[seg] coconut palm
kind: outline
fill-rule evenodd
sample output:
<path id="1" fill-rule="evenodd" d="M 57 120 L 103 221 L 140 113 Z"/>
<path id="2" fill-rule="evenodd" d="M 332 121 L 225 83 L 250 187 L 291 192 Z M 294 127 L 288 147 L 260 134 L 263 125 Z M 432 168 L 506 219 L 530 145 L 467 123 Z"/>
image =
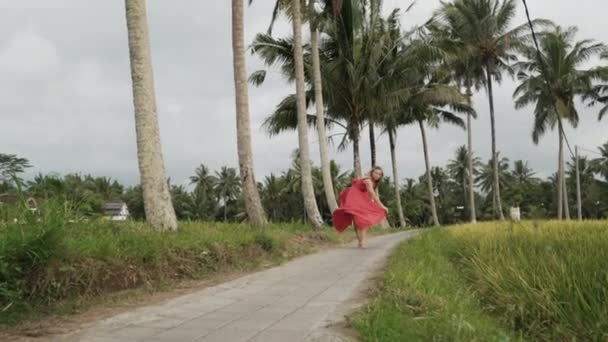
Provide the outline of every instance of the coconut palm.
<path id="1" fill-rule="evenodd" d="M 494 185 L 494 177 L 495 173 L 494 167 L 498 164 L 498 170 L 500 185 L 503 189 L 507 186 L 509 178 L 509 160 L 506 158 L 500 158 L 499 154 L 498 162 L 495 162 L 492 158 L 485 164 L 484 164 L 475 180 L 479 187 L 488 197 L 492 196 L 492 209 L 494 213 L 498 210 L 497 205 L 496 197 L 493 193 L 495 188 Z"/>
<path id="2" fill-rule="evenodd" d="M 468 105 L 472 106 L 473 89 L 480 90 L 484 83 L 485 75 L 482 63 L 477 60 L 478 57 L 470 54 L 468 46 L 461 40 L 456 40 L 452 38 L 459 35 L 459 28 L 451 26 L 456 23 L 452 21 L 443 22 L 433 19 L 427 25 L 433 44 L 439 48 L 445 53 L 443 61 L 446 72 L 451 75 L 455 84 L 464 90 Z M 473 140 L 472 131 L 472 119 L 477 117 L 472 113 L 468 113 L 466 122 L 467 140 L 467 145 L 466 149 L 472 153 L 467 153 L 468 158 L 467 163 L 468 170 L 467 174 L 468 178 L 468 199 L 470 216 L 470 220 L 473 224 L 477 221 L 477 217 L 475 201 L 474 180 Z"/>
<path id="3" fill-rule="evenodd" d="M 516 0 L 456 0 L 449 2 L 443 2 L 441 8 L 436 14 L 435 20 L 445 27 L 450 28 L 450 37 L 454 42 L 454 44 L 462 47 L 460 56 L 472 65 L 470 70 L 477 71 L 481 67 L 486 75 L 483 81 L 487 91 L 490 111 L 492 146 L 492 156 L 497 156 L 495 126 L 495 116 L 493 83 L 501 81 L 503 72 L 508 69 L 509 62 L 514 59 L 514 49 L 528 28 L 526 23 L 510 30 L 511 23 L 516 11 Z M 494 165 L 494 189 L 493 194 L 499 218 L 504 221 L 504 215 L 502 208 L 498 170 L 498 165 Z M 498 158 L 492 158 L 494 162 L 498 163 Z M 534 23 L 543 23 L 544 21 L 538 20 Z"/>
<path id="4" fill-rule="evenodd" d="M 600 157 L 592 160 L 591 165 L 592 163 L 592 168 L 594 172 L 602 177 L 608 182 L 608 142 L 598 148 Z"/>
<path id="5" fill-rule="evenodd" d="M 314 97 L 317 121 L 316 120 L 319 143 L 320 157 L 323 186 L 325 197 L 331 213 L 337 208 L 337 204 L 334 187 L 331 176 L 331 169 L 328 148 L 328 142 L 325 124 L 325 106 L 323 98 L 323 94 L 321 68 L 319 50 L 320 31 L 318 27 L 319 16 L 317 14 L 315 8 L 316 0 L 309 0 L 309 8 L 308 12 L 309 18 L 309 25 L 311 37 L 311 51 Z"/>
<path id="6" fill-rule="evenodd" d="M 370 7 L 379 6 L 377 0 L 363 3 L 350 0 L 344 0 L 339 7 L 330 8 L 329 12 L 336 14 L 337 18 L 318 26 L 323 30 L 324 38 L 319 46 L 323 83 L 322 92 L 326 107 L 326 124 L 329 118 L 336 122 L 340 122 L 346 129 L 348 139 L 352 142 L 353 154 L 353 168 L 356 177 L 361 176 L 360 143 L 360 133 L 363 125 L 370 116 L 370 104 L 376 91 L 375 86 L 382 85 L 381 76 L 376 71 L 376 67 L 385 57 L 384 50 L 377 45 L 378 34 L 385 34 L 377 26 L 379 10 L 374 10 L 375 17 L 364 17 L 363 13 L 371 12 Z M 264 60 L 268 66 L 279 65 L 282 73 L 289 80 L 295 80 L 293 54 L 294 48 L 293 39 L 277 39 L 265 34 L 259 34 L 252 45 L 253 51 Z M 294 114 L 286 115 L 291 101 L 288 96 L 278 107 L 274 114 L 282 114 L 290 118 Z M 260 71 L 253 74 L 251 78 L 256 84 L 264 80 L 265 72 Z M 308 71 L 312 69 L 310 47 L 307 46 L 305 59 Z M 310 89 L 314 87 L 314 81 L 311 72 L 306 72 L 305 77 Z M 311 90 L 308 99 L 313 99 Z M 292 121 L 287 128 L 293 127 Z"/>
<path id="7" fill-rule="evenodd" d="M 293 46 L 296 92 L 296 97 L 298 124 L 298 135 L 300 162 L 300 166 L 302 174 L 302 192 L 307 215 L 312 225 L 317 228 L 322 226 L 323 222 L 317 205 L 313 186 L 308 137 L 308 131 L 306 97 L 306 88 L 304 72 L 304 56 L 302 42 L 302 13 L 300 0 L 292 0 L 293 11 L 292 16 L 293 36 Z"/>
<path id="8" fill-rule="evenodd" d="M 466 146 L 463 145 L 458 148 L 455 155 L 455 158 L 449 161 L 447 166 L 447 170 L 450 176 L 459 183 L 462 188 L 463 192 L 465 207 L 474 206 L 475 202 L 470 202 L 469 189 L 475 184 L 470 184 L 471 180 L 478 174 L 478 169 L 481 165 L 479 158 L 470 156 Z M 473 165 L 473 174 L 470 174 L 470 160 Z"/>
<path id="9" fill-rule="evenodd" d="M 251 143 L 251 130 L 249 110 L 246 66 L 245 55 L 244 28 L 244 10 L 243 0 L 232 0 L 232 39 L 235 92 L 237 129 L 237 143 L 240 173 L 243 190 L 243 194 L 247 215 L 250 222 L 255 225 L 262 225 L 266 223 L 266 219 L 254 175 L 253 153 Z"/>
<path id="10" fill-rule="evenodd" d="M 216 171 L 215 177 L 217 180 L 214 187 L 215 192 L 220 200 L 222 201 L 223 207 L 223 215 L 224 221 L 227 221 L 227 211 L 228 205 L 231 201 L 235 201 L 240 193 L 241 189 L 241 185 L 237 171 L 235 168 L 230 168 L 225 166 L 220 169 L 220 171 Z"/>
<path id="11" fill-rule="evenodd" d="M 417 124 L 420 130 L 424 154 L 429 201 L 434 225 L 438 226 L 439 224 L 432 180 L 428 141 L 426 134 L 426 125 L 436 129 L 441 122 L 457 125 L 464 128 L 464 124 L 463 120 L 448 110 L 442 108 L 446 106 L 451 106 L 455 109 L 461 111 L 470 111 L 470 108 L 464 103 L 466 100 L 455 87 L 437 82 L 423 73 L 419 73 L 416 77 L 420 77 L 417 82 L 419 87 L 416 91 L 412 91 L 412 96 L 402 104 L 401 111 L 403 115 L 400 119 L 400 125 Z M 420 68 L 425 69 L 429 66 L 422 62 Z"/>
<path id="12" fill-rule="evenodd" d="M 208 167 L 202 164 L 196 168 L 194 175 L 190 177 L 190 184 L 194 185 L 196 191 L 211 192 L 217 182 L 217 180 L 210 172 Z"/>
<path id="13" fill-rule="evenodd" d="M 516 108 L 523 108 L 530 105 L 535 105 L 534 114 L 535 118 L 532 134 L 533 143 L 537 144 L 548 128 L 557 128 L 559 140 L 558 165 L 558 219 L 562 219 L 564 212 L 566 219 L 570 219 L 564 173 L 565 169 L 563 152 L 564 148 L 564 121 L 570 123 L 573 127 L 577 126 L 579 119 L 574 100 L 577 96 L 582 98 L 591 91 L 594 80 L 600 78 L 602 74 L 602 68 L 585 69 L 584 64 L 592 57 L 601 55 L 606 49 L 606 45 L 589 40 L 574 41 L 577 29 L 573 27 L 564 29 L 558 26 L 554 26 L 539 34 L 540 44 L 540 55 L 533 44 L 524 45 L 520 49 L 523 56 L 523 60 L 515 64 L 514 68 L 518 71 L 517 77 L 520 82 L 514 93 Z"/>
<path id="14" fill-rule="evenodd" d="M 534 177 L 535 173 L 528 165 L 528 161 L 518 160 L 514 162 L 512 174 L 514 183 L 520 185 L 524 185 L 528 184 L 533 181 L 538 180 Z"/>
<path id="15" fill-rule="evenodd" d="M 138 161 L 146 216 L 146 220 L 155 228 L 161 230 L 177 230 L 177 221 L 165 172 L 156 106 L 148 30 L 145 0 L 125 0 L 128 37 L 135 116 Z"/>

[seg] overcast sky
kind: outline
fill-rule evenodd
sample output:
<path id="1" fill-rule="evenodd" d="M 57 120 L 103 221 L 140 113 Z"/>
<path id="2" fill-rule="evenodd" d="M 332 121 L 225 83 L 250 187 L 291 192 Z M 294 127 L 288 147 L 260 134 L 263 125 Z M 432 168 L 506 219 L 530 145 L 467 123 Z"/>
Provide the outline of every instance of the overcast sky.
<path id="1" fill-rule="evenodd" d="M 124 5 L 122 0 L 0 0 L 0 153 L 16 154 L 31 160 L 35 167 L 28 173 L 74 172 L 108 176 L 130 184 L 138 181 Z M 214 169 L 224 165 L 237 167 L 231 44 L 230 1 L 168 0 L 148 0 L 149 21 L 161 132 L 167 170 L 174 183 L 184 183 L 198 165 L 203 163 Z M 544 176 L 554 172 L 557 162 L 557 135 L 548 133 L 537 147 L 531 143 L 532 108 L 516 111 L 511 97 L 515 83 L 506 80 L 496 91 L 498 147 L 508 158 L 529 160 L 532 167 Z M 255 165 L 258 179 L 272 172 L 278 173 L 288 168 L 290 155 L 297 145 L 296 134 L 285 134 L 271 139 L 261 130 L 261 123 L 282 97 L 294 91 L 294 86 L 284 83 L 278 74 L 274 73 L 261 88 L 250 90 Z M 580 29 L 578 38 L 589 38 L 608 42 L 607 2 L 603 0 L 530 0 L 532 16 L 551 19 L 564 26 L 577 25 Z M 398 154 L 401 177 L 416 177 L 424 171 L 420 135 L 415 127 L 399 131 Z M 608 139 L 608 120 L 597 123 L 597 110 L 580 106 L 581 122 L 577 130 L 567 129 L 571 143 L 594 149 Z M 445 127 L 429 134 L 431 161 L 434 165 L 444 165 L 458 146 L 465 143 L 465 131 Z M 474 126 L 475 151 L 485 160 L 489 157 L 490 129 L 486 96 L 483 92 L 474 98 L 479 117 Z M 255 34 L 267 28 L 274 0 L 257 0 L 246 12 L 246 39 L 249 44 Z M 439 0 L 420 0 L 414 9 L 402 18 L 404 28 L 424 22 L 438 5 Z M 378 163 L 390 170 L 390 159 L 386 137 L 378 139 Z M 339 153 L 333 149 L 332 156 L 346 169 L 352 165 L 350 151 Z M 385 8 L 406 7 L 410 1 L 386 0 Z M 370 166 L 368 143 L 364 131 L 363 165 Z M 248 72 L 263 67 L 254 56 L 248 56 Z M 317 141 L 311 133 L 312 157 L 318 162 Z M 289 26 L 284 22 L 275 33 L 279 35 L 289 34 Z M 524 23 L 521 10 L 514 23 Z"/>

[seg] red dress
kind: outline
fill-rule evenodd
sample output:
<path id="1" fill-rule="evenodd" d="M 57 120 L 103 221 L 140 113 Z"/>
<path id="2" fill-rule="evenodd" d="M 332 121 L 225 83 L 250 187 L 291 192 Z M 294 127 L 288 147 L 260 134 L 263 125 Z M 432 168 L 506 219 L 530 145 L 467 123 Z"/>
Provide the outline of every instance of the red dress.
<path id="1" fill-rule="evenodd" d="M 333 226 L 341 233 L 354 222 L 356 227 L 362 229 L 366 229 L 380 223 L 385 219 L 387 214 L 383 208 L 370 197 L 363 179 L 354 179 L 350 187 L 341 192 L 340 197 L 340 206 L 333 212 Z"/>

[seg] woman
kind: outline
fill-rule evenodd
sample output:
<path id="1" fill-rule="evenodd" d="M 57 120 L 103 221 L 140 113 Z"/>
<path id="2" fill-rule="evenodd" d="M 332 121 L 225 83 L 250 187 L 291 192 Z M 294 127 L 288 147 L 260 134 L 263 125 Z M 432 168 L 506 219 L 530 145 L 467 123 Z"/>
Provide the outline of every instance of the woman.
<path id="1" fill-rule="evenodd" d="M 340 207 L 333 212 L 333 222 L 334 226 L 339 232 L 343 232 L 346 228 L 354 223 L 359 248 L 363 248 L 365 240 L 365 233 L 367 229 L 382 222 L 386 217 L 388 213 L 388 209 L 382 204 L 376 192 L 378 186 L 383 177 L 383 170 L 379 167 L 374 167 L 369 173 L 367 177 L 353 180 L 351 187 L 344 190 L 340 195 Z"/>

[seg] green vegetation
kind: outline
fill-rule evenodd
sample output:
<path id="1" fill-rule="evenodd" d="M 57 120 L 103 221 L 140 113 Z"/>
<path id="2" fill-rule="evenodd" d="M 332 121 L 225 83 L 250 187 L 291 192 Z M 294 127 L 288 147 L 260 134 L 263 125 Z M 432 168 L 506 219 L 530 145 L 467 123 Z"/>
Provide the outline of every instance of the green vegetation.
<path id="1" fill-rule="evenodd" d="M 581 223 L 548 221 L 550 222 L 494 223 L 460 226 L 449 229 L 435 229 L 400 246 L 391 258 L 369 305 L 355 315 L 353 322 L 364 341 L 406 341 L 427 340 L 484 341 L 527 340 L 557 341 L 572 340 L 596 341 L 603 340 L 608 336 L 608 263 L 608 232 L 605 222 L 593 221 Z"/>
<path id="2" fill-rule="evenodd" d="M 43 317 L 70 301 L 84 301 L 126 289 L 145 288 L 155 289 L 182 280 L 207 278 L 212 274 L 251 270 L 270 265 L 353 237 L 347 234 L 339 236 L 331 228 L 313 232 L 309 227 L 296 224 L 269 225 L 265 228 L 255 228 L 245 224 L 182 222 L 177 232 L 157 232 L 145 224 L 134 222 L 119 223 L 103 220 L 79 220 L 75 212 L 61 202 L 47 201 L 35 214 L 22 212 L 18 223 L 8 219 L 20 211 L 16 207 L 0 206 L 0 325 L 11 325 L 28 318 Z"/>

